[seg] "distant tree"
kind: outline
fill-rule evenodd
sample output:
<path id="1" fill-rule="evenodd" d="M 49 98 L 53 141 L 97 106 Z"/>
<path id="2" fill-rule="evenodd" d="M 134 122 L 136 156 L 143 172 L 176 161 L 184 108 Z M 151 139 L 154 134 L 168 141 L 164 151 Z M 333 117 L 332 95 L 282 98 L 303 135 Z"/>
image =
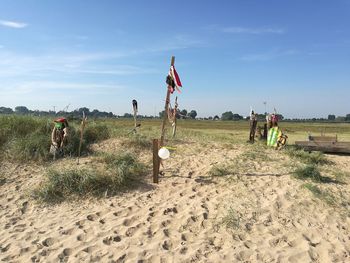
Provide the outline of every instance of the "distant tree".
<path id="1" fill-rule="evenodd" d="M 345 121 L 350 121 L 350 114 L 346 114 L 345 119 Z"/>
<path id="2" fill-rule="evenodd" d="M 233 111 L 230 111 L 222 113 L 221 120 L 233 120 L 233 116 L 234 116 L 232 112 Z"/>
<path id="3" fill-rule="evenodd" d="M 277 114 L 278 120 L 280 121 L 284 119 L 284 116 L 281 114 Z"/>
<path id="4" fill-rule="evenodd" d="M 128 113 L 124 113 L 123 117 L 126 118 L 132 118 L 133 116 L 133 114 Z"/>
<path id="5" fill-rule="evenodd" d="M 160 118 L 164 118 L 165 111 L 164 110 L 160 112 L 159 111 L 159 116 Z"/>
<path id="6" fill-rule="evenodd" d="M 16 106 L 15 109 L 15 113 L 20 114 L 28 114 L 29 112 L 28 108 L 24 106 Z"/>
<path id="7" fill-rule="evenodd" d="M 188 113 L 186 109 L 184 109 L 180 111 L 180 114 L 184 116 L 187 116 L 187 112 Z"/>
<path id="8" fill-rule="evenodd" d="M 238 114 L 233 114 L 233 120 L 239 120 L 243 119 L 243 116 L 242 116 Z"/>
<path id="9" fill-rule="evenodd" d="M 190 110 L 192 111 L 188 113 L 188 115 L 191 119 L 195 119 L 197 115 L 197 112 L 194 110 Z"/>
<path id="10" fill-rule="evenodd" d="M 336 116 L 331 114 L 327 116 L 329 117 L 327 119 L 331 121 L 334 121 L 336 118 Z"/>
<path id="11" fill-rule="evenodd" d="M 215 115 L 213 118 L 213 120 L 219 120 L 220 119 L 218 115 Z"/>
<path id="12" fill-rule="evenodd" d="M 346 117 L 342 116 L 337 116 L 336 119 L 336 121 L 342 122 L 346 121 Z"/>
<path id="13" fill-rule="evenodd" d="M 10 108 L 4 107 L 0 107 L 0 114 L 12 114 L 13 112 L 14 111 Z"/>
<path id="14" fill-rule="evenodd" d="M 85 107 L 80 108 L 78 109 L 79 115 L 82 115 L 83 113 L 84 112 L 86 116 L 89 115 L 90 115 L 90 111 L 89 108 Z"/>

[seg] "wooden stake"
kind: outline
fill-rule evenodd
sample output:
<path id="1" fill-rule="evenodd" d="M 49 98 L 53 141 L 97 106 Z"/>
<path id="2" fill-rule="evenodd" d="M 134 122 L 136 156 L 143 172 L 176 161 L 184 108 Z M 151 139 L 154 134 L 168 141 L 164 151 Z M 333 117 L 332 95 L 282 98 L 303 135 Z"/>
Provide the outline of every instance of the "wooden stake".
<path id="1" fill-rule="evenodd" d="M 83 114 L 83 118 L 81 124 L 81 128 L 80 139 L 78 153 L 78 162 L 77 162 L 79 165 L 79 161 L 81 150 L 82 142 L 83 138 L 83 134 L 84 130 L 86 124 L 87 116 L 86 117 L 84 111 Z"/>
<path id="2" fill-rule="evenodd" d="M 159 140 L 157 139 L 153 139 L 153 183 L 158 183 L 159 167 L 159 158 L 158 154 L 159 148 Z"/>

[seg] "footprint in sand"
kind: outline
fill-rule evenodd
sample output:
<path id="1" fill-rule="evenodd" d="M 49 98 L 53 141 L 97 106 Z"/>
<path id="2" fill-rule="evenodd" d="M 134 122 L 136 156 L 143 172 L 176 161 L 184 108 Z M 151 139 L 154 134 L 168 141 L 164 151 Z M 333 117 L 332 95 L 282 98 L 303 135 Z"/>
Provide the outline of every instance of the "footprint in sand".
<path id="1" fill-rule="evenodd" d="M 123 225 L 125 226 L 129 226 L 137 220 L 137 217 L 130 217 L 132 218 L 128 218 L 123 221 Z"/>
<path id="2" fill-rule="evenodd" d="M 42 242 L 42 246 L 43 245 L 47 247 L 52 246 L 55 242 L 56 241 L 52 238 L 47 238 Z"/>
<path id="3" fill-rule="evenodd" d="M 28 201 L 26 201 L 22 204 L 22 208 L 20 210 L 23 215 L 27 210 L 28 206 Z"/>
<path id="4" fill-rule="evenodd" d="M 167 240 L 165 240 L 162 245 L 162 248 L 165 250 L 171 250 L 172 246 L 172 245 L 171 241 Z"/>
<path id="5" fill-rule="evenodd" d="M 164 215 L 173 214 L 179 213 L 178 212 L 176 208 L 177 207 L 172 207 L 174 208 L 168 208 L 165 210 L 163 212 Z"/>
<path id="6" fill-rule="evenodd" d="M 180 254 L 186 254 L 188 250 L 188 248 L 186 247 L 182 247 L 180 250 Z"/>
<path id="7" fill-rule="evenodd" d="M 71 229 L 61 230 L 60 233 L 62 235 L 71 235 L 75 229 L 73 228 L 69 228 Z M 77 225 L 82 226 L 84 225 L 84 223 L 78 224 L 76 222 Z"/>
<path id="8" fill-rule="evenodd" d="M 87 219 L 90 221 L 96 221 L 97 220 L 99 216 L 96 214 L 98 213 L 94 214 L 91 214 L 87 216 Z"/>
<path id="9" fill-rule="evenodd" d="M 85 234 L 80 234 L 77 236 L 77 240 L 79 241 L 83 241 L 82 242 L 86 240 L 86 238 L 87 238 Z"/>
<path id="10" fill-rule="evenodd" d="M 114 242 L 119 242 L 121 241 L 121 237 L 117 235 L 118 236 L 109 236 L 103 239 L 103 243 L 106 245 L 111 245 L 113 241 Z"/>
<path id="11" fill-rule="evenodd" d="M 170 233 L 169 229 L 163 229 L 163 232 L 166 237 L 169 237 L 170 235 Z"/>
<path id="12" fill-rule="evenodd" d="M 83 228 L 83 227 L 85 224 L 86 220 L 84 219 L 82 220 L 80 220 L 75 223 L 75 226 L 76 224 L 79 228 Z"/>

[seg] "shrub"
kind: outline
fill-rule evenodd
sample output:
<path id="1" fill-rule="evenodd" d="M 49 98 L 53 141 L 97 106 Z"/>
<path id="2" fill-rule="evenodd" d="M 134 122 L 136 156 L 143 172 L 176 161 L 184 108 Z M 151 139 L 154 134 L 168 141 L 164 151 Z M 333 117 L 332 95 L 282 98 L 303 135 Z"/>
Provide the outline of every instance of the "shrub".
<path id="1" fill-rule="evenodd" d="M 289 156 L 294 159 L 297 159 L 302 162 L 308 164 L 318 164 L 322 165 L 327 164 L 332 164 L 332 162 L 326 158 L 324 154 L 320 152 L 313 152 L 309 153 L 294 147 L 291 147 L 286 151 Z"/>
<path id="2" fill-rule="evenodd" d="M 135 157 L 128 153 L 118 155 L 106 154 L 102 156 L 101 160 L 103 161 L 106 167 L 104 170 L 79 169 L 61 170 L 49 170 L 47 173 L 47 180 L 36 189 L 34 191 L 34 197 L 45 202 L 52 203 L 60 202 L 73 196 L 88 196 L 90 195 L 100 197 L 106 194 L 113 195 L 125 188 L 131 187 L 135 185 L 135 181 L 140 178 L 145 172 L 145 166 L 137 161 Z"/>
<path id="3" fill-rule="evenodd" d="M 49 152 L 51 141 L 51 134 L 53 126 L 52 120 L 37 117 L 25 116 L 10 115 L 8 116 L 0 116 L 0 149 L 4 152 L 3 156 L 13 160 L 48 160 L 50 156 Z M 81 152 L 83 154 L 89 152 L 89 144 L 105 139 L 109 137 L 109 131 L 107 125 L 100 125 L 93 123 L 87 126 L 83 138 Z M 77 157 L 80 139 L 80 132 L 75 127 L 74 123 L 71 123 L 69 130 L 69 136 L 64 150 L 66 154 Z"/>
<path id="4" fill-rule="evenodd" d="M 84 139 L 87 144 L 91 144 L 102 140 L 108 139 L 110 136 L 108 127 L 106 125 L 102 124 L 99 125 L 95 123 L 88 123 L 88 124 L 85 129 L 84 134 Z"/>

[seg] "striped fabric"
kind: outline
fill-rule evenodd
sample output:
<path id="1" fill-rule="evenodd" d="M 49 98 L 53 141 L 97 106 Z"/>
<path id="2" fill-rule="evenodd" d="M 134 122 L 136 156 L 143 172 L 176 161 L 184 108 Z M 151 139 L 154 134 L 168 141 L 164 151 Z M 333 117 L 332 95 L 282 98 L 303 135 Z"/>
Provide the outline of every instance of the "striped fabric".
<path id="1" fill-rule="evenodd" d="M 267 139 L 267 146 L 276 147 L 277 147 L 277 143 L 278 139 L 282 134 L 282 132 L 278 127 L 274 127 L 269 129 Z"/>

